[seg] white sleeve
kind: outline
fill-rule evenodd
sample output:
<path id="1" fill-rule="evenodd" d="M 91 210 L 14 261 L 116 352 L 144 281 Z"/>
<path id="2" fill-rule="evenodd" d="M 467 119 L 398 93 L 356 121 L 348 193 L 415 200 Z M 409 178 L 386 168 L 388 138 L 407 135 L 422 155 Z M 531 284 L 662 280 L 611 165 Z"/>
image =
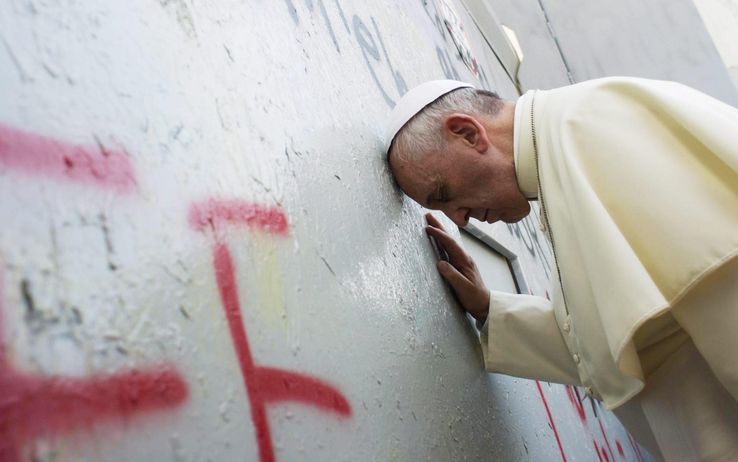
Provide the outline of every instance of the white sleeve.
<path id="1" fill-rule="evenodd" d="M 491 291 L 489 314 L 480 332 L 480 336 L 486 369 L 491 372 L 496 372 L 514 376 L 567 384 L 579 385 L 580 381 L 576 366 L 563 339 L 554 315 L 552 303 L 548 300 L 540 297 Z"/>

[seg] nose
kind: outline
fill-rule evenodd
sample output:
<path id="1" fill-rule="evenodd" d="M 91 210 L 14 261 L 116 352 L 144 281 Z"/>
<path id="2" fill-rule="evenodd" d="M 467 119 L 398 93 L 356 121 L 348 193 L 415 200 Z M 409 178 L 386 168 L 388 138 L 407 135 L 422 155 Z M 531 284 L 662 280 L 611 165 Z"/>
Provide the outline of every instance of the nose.
<path id="1" fill-rule="evenodd" d="M 441 211 L 455 224 L 460 227 L 464 227 L 467 225 L 470 213 L 470 209 L 466 208 L 454 208 L 452 209 L 448 208 Z"/>

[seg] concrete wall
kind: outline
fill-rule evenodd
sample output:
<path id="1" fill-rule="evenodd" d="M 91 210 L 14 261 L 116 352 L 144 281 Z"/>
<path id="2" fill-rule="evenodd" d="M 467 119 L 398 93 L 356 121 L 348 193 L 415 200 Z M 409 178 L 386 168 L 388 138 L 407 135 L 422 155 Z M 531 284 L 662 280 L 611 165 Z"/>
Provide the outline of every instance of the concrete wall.
<path id="1" fill-rule="evenodd" d="M 489 0 L 502 22 L 517 31 L 526 56 L 521 67 L 520 78 L 523 88 L 550 88 L 594 78 L 617 75 L 635 76 L 679 81 L 733 105 L 738 105 L 738 92 L 692 0 L 654 0 L 650 1 L 628 0 Z M 734 40 L 728 46 L 735 50 Z"/>
<path id="2" fill-rule="evenodd" d="M 704 21 L 708 31 L 713 39 L 718 50 L 732 78 L 734 83 L 738 85 L 738 47 L 734 44 L 738 43 L 738 3 L 734 0 L 695 0 L 694 2 L 700 14 Z"/>
<path id="3" fill-rule="evenodd" d="M 375 2 L 315 0 L 190 2 L 183 0 L 134 0 L 127 2 L 64 2 L 13 0 L 0 5 L 0 395 L 0 461 L 272 461 L 641 460 L 645 458 L 613 416 L 572 388 L 484 373 L 474 327 L 461 313 L 433 267 L 435 258 L 422 229 L 422 209 L 402 196 L 390 180 L 378 137 L 390 107 L 407 88 L 430 78 L 464 78 L 514 99 L 516 90 L 458 2 L 448 3 L 466 27 L 467 44 L 479 66 L 475 74 L 460 60 L 433 1 Z M 547 294 L 550 253 L 533 217 L 515 226 L 498 225 L 488 232 L 516 253 L 533 293 Z"/>

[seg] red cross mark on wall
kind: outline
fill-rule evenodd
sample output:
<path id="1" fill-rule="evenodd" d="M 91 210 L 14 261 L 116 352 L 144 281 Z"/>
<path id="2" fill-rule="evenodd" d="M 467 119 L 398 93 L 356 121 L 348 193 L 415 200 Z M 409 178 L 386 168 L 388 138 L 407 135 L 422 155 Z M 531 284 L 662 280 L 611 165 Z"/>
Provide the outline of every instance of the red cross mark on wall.
<path id="1" fill-rule="evenodd" d="M 314 377 L 286 370 L 257 365 L 252 355 L 241 312 L 233 259 L 229 248 L 222 238 L 222 227 L 227 224 L 254 228 L 276 235 L 287 235 L 288 221 L 281 209 L 235 200 L 226 201 L 210 200 L 191 206 L 189 220 L 192 227 L 198 231 L 213 230 L 216 239 L 213 248 L 213 266 L 223 308 L 240 366 L 248 399 L 251 407 L 251 415 L 256 431 L 260 462 L 274 462 L 275 458 L 267 413 L 267 405 L 290 401 L 310 405 L 342 417 L 351 416 L 351 407 L 341 392 L 334 387 Z"/>
<path id="2" fill-rule="evenodd" d="M 36 439 L 66 436 L 102 423 L 125 422 L 141 414 L 178 407 L 188 399 L 188 387 L 184 380 L 171 364 L 163 364 L 111 374 L 102 374 L 80 377 L 74 376 L 34 374 L 14 368 L 8 356 L 3 321 L 3 274 L 0 266 L 0 462 L 18 462 L 33 455 L 30 443 Z M 29 133 L 0 123 L 0 170 L 12 170 L 28 175 L 85 185 L 121 194 L 132 193 L 136 187 L 134 171 L 125 153 L 100 146 L 93 147 L 71 144 L 44 136 Z"/>

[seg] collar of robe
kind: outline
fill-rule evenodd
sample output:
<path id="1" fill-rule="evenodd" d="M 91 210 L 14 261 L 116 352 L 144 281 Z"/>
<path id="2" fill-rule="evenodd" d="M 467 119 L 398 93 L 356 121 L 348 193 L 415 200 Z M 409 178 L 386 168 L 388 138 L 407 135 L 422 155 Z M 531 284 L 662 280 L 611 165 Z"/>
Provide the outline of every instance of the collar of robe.
<path id="1" fill-rule="evenodd" d="M 532 127 L 530 122 L 531 118 L 532 103 L 534 91 L 528 91 L 518 99 L 515 108 L 513 135 L 514 157 L 515 169 L 519 188 L 526 198 L 535 200 L 538 196 L 538 185 L 535 156 L 533 141 Z"/>

